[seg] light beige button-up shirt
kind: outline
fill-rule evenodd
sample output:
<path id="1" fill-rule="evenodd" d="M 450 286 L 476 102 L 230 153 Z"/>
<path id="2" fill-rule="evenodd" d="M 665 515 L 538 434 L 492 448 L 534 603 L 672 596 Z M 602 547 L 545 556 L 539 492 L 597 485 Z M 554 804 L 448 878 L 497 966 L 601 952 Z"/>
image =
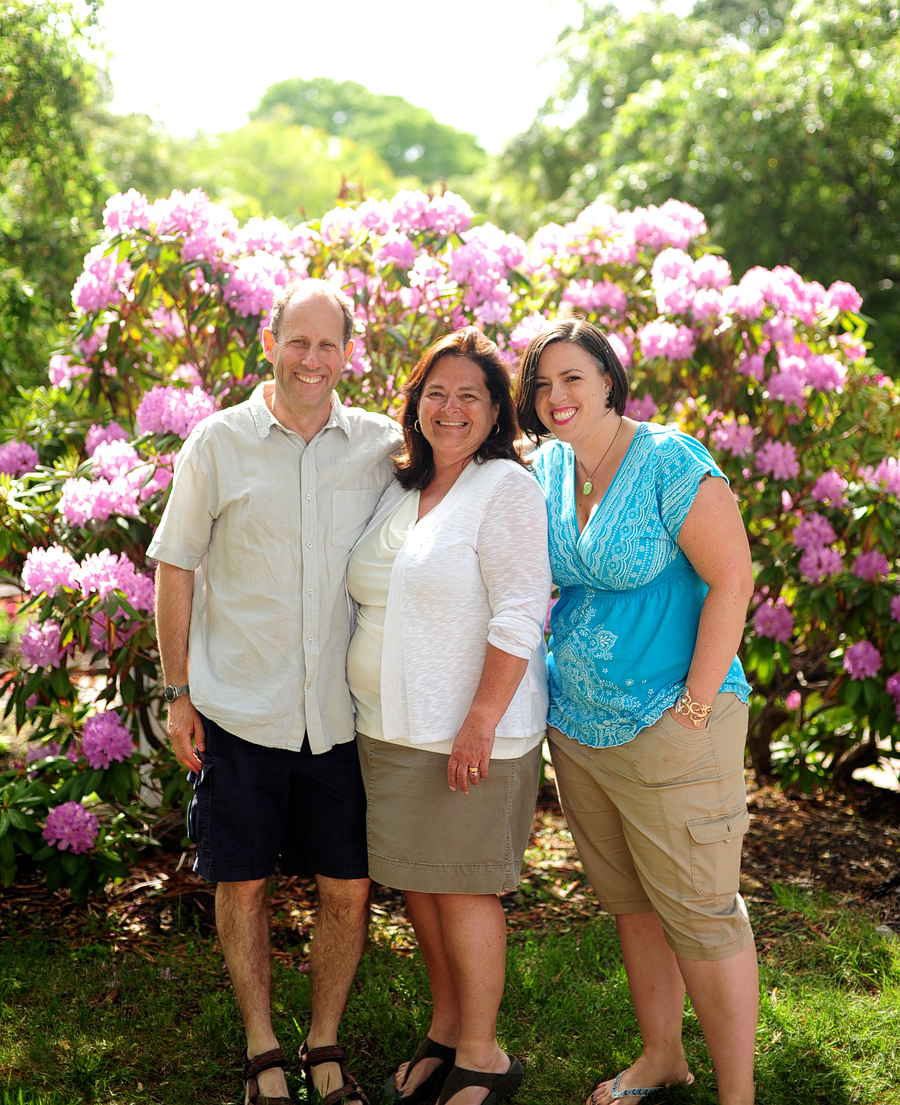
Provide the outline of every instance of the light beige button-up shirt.
<path id="1" fill-rule="evenodd" d="M 387 417 L 345 407 L 334 396 L 329 422 L 309 443 L 277 422 L 265 403 L 262 383 L 246 402 L 213 415 L 198 425 L 180 451 L 167 507 L 147 554 L 152 558 L 195 572 L 189 646 L 191 699 L 198 710 L 227 731 L 255 744 L 297 750 L 307 733 L 314 754 L 354 738 L 353 711 L 345 674 L 351 615 L 344 580 L 348 556 L 394 473 L 390 457 L 402 442 L 399 427 Z"/>

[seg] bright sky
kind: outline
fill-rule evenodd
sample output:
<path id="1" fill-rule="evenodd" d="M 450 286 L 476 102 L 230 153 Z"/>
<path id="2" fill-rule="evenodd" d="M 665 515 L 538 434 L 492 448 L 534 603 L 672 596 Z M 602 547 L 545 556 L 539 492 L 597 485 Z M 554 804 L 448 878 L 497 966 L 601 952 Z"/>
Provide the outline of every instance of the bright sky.
<path id="1" fill-rule="evenodd" d="M 545 61 L 564 27 L 582 22 L 577 0 L 391 0 L 259 0 L 241 3 L 225 0 L 106 0 L 99 12 L 103 36 L 111 52 L 110 71 L 115 96 L 111 109 L 119 113 L 142 112 L 163 123 L 172 134 L 216 133 L 241 127 L 269 85 L 293 77 L 355 80 L 378 94 L 396 94 L 431 111 L 438 120 L 475 134 L 487 150 L 496 153 L 507 139 L 525 129 L 556 84 L 559 66 Z M 636 6 L 637 0 L 628 0 L 619 7 Z"/>

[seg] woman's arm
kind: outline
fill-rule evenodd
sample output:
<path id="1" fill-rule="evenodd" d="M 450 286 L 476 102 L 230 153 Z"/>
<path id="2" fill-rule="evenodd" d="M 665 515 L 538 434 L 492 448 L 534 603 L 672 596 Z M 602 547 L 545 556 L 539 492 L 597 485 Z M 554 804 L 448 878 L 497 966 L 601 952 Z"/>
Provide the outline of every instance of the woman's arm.
<path id="1" fill-rule="evenodd" d="M 527 669 L 528 660 L 509 654 L 488 643 L 481 678 L 472 703 L 465 720 L 455 739 L 448 766 L 448 783 L 451 790 L 459 789 L 467 794 L 470 781 L 475 786 L 487 773 L 497 725 L 505 712 Z M 477 774 L 469 774 L 469 768 L 477 768 Z"/>
<path id="2" fill-rule="evenodd" d="M 687 686 L 694 702 L 712 705 L 741 643 L 748 605 L 753 591 L 752 565 L 748 541 L 739 509 L 725 480 L 717 477 L 706 477 L 700 484 L 694 501 L 680 530 L 678 543 L 709 590 L 702 607 L 695 647 L 687 678 Z M 694 729 L 693 724 L 685 715 L 672 713 L 684 727 Z"/>
<path id="3" fill-rule="evenodd" d="M 525 674 L 530 658 L 541 643 L 551 584 L 547 537 L 547 517 L 545 497 L 532 477 L 516 469 L 500 482 L 486 505 L 478 539 L 478 563 L 491 611 L 484 665 L 471 706 L 455 740 L 448 767 L 449 789 L 468 792 L 468 786 L 487 776 L 496 729 Z M 476 775 L 469 774 L 469 767 L 479 769 Z"/>

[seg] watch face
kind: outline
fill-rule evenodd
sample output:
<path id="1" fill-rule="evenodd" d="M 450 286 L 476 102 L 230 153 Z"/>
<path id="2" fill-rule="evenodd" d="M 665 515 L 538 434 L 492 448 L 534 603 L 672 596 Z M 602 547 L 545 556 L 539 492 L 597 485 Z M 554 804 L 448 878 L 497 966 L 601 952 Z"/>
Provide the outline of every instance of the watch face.
<path id="1" fill-rule="evenodd" d="M 167 702 L 173 702 L 177 696 L 176 695 L 175 686 L 169 685 L 164 688 L 164 697 Z"/>

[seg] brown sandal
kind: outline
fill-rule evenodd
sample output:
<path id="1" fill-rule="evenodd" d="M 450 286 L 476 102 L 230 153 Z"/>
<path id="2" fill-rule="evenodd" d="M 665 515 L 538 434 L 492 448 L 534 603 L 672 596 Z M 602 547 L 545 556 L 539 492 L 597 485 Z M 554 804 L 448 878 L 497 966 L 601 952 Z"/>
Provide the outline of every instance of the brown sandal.
<path id="1" fill-rule="evenodd" d="M 309 1049 L 305 1041 L 300 1050 L 299 1057 L 306 1081 L 308 1102 L 313 1105 L 338 1105 L 342 1102 L 358 1102 L 362 1105 L 369 1105 L 368 1099 L 349 1071 L 346 1063 L 347 1055 L 343 1047 L 336 1045 Z M 343 1081 L 343 1085 L 324 1096 L 315 1088 L 311 1069 L 321 1063 L 338 1063 Z"/>
<path id="2" fill-rule="evenodd" d="M 246 1105 L 293 1105 L 290 1098 L 285 1096 L 271 1097 L 259 1093 L 257 1077 L 261 1072 L 278 1067 L 282 1068 L 286 1067 L 287 1059 L 283 1050 L 279 1047 L 258 1055 L 250 1059 L 245 1048 L 242 1055 L 243 1063 L 243 1070 L 242 1075 L 245 1087 L 245 1097 Z"/>

